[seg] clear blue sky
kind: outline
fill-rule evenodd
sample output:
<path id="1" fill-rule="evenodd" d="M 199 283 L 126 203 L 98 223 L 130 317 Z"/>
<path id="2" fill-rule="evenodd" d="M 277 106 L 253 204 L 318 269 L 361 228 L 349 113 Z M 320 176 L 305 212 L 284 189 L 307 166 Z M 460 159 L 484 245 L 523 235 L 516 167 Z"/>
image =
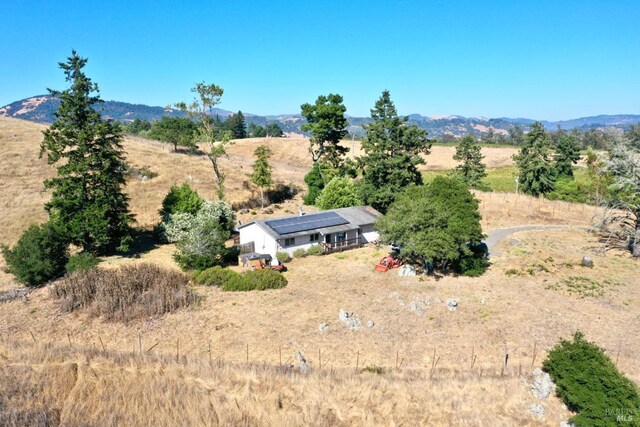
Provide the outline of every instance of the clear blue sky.
<path id="1" fill-rule="evenodd" d="M 103 99 L 164 106 L 191 97 L 189 90 L 197 80 L 216 83 L 226 90 L 220 108 L 263 114 L 298 113 L 300 105 L 328 92 L 342 93 L 350 115 L 366 116 L 383 89 L 389 89 L 401 114 L 527 117 L 556 120 L 599 114 L 640 113 L 640 1 L 607 0 L 541 1 L 181 1 L 22 1 L 0 0 L 0 105 L 45 92 L 47 87 L 59 89 L 66 87 L 57 63 L 67 57 L 73 47 L 90 60 L 86 72 L 99 84 Z"/>

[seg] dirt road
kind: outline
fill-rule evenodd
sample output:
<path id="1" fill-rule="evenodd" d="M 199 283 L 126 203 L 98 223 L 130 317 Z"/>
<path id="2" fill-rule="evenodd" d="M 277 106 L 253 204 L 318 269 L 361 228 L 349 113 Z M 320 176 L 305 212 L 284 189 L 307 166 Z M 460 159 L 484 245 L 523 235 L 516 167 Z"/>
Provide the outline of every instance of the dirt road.
<path id="1" fill-rule="evenodd" d="M 484 241 L 487 245 L 489 252 L 489 257 L 498 256 L 502 254 L 495 250 L 495 246 L 503 239 L 511 235 L 519 232 L 534 231 L 556 230 L 561 229 L 573 229 L 586 230 L 585 227 L 568 226 L 562 225 L 555 226 L 551 225 L 547 226 L 537 225 L 524 225 L 526 226 L 511 227 L 487 231 L 487 237 Z"/>

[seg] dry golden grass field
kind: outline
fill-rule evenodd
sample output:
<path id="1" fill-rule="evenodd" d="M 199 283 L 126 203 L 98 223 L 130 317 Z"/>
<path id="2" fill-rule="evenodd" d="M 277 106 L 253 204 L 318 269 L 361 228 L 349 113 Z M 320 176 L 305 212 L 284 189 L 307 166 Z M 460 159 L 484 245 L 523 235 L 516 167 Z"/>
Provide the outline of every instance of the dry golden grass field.
<path id="1" fill-rule="evenodd" d="M 289 286 L 277 290 L 230 293 L 214 288 L 194 286 L 195 292 L 203 297 L 198 306 L 163 316 L 120 323 L 90 317 L 85 310 L 63 315 L 46 287 L 32 291 L 26 299 L 0 303 L 0 396 L 0 404 L 20 412 L 33 411 L 33 419 L 51 417 L 66 425 L 528 425 L 556 426 L 571 415 L 556 397 L 538 401 L 530 392 L 532 367 L 539 367 L 547 352 L 561 337 L 568 338 L 578 329 L 604 349 L 630 379 L 640 384 L 640 309 L 640 264 L 624 253 L 593 254 L 596 238 L 585 230 L 596 211 L 593 207 L 541 200 L 512 194 L 478 193 L 485 230 L 522 225 L 564 224 L 576 229 L 520 232 L 501 240 L 489 271 L 482 278 L 440 277 L 403 277 L 374 271 L 373 266 L 385 253 L 384 248 L 367 247 L 347 252 L 293 260 L 285 274 Z M 42 126 L 10 119 L 0 119 L 0 241 L 12 243 L 29 223 L 44 220 L 42 182 L 52 171 L 37 157 Z M 133 209 L 142 225 L 154 224 L 161 200 L 171 184 L 189 180 L 204 196 L 213 197 L 211 169 L 205 158 L 171 153 L 166 147 L 147 140 L 127 139 L 125 145 L 129 162 L 155 170 L 160 176 L 147 181 L 131 181 L 127 187 Z M 268 139 L 274 151 L 274 171 L 278 180 L 300 184 L 308 165 L 305 140 Z M 255 139 L 236 142 L 225 165 L 230 199 L 237 202 L 250 194 L 242 185 L 250 167 Z M 104 261 L 105 266 L 147 261 L 173 267 L 172 247 L 166 244 L 134 259 L 113 257 Z M 452 150 L 435 148 L 427 163 L 449 169 Z M 287 368 L 299 350 L 312 365 L 308 376 Z M 339 321 L 340 308 L 352 312 L 361 322 L 361 328 L 352 331 Z M 488 159 L 508 164 L 513 149 L 484 149 Z M 533 403 L 545 406 L 545 419 L 535 418 L 528 409 Z M 0 291 L 17 287 L 7 274 L 0 276 Z M 273 215 L 296 210 L 300 198 L 274 211 Z M 579 266 L 585 253 L 594 259 L 593 269 Z M 457 310 L 449 311 L 445 303 L 450 297 L 459 300 Z"/>

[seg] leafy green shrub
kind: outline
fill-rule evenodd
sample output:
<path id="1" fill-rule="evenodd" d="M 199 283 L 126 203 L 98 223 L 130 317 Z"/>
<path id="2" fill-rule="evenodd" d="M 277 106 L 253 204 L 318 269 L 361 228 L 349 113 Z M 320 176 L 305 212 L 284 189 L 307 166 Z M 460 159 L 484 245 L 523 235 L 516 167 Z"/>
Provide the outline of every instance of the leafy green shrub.
<path id="1" fill-rule="evenodd" d="M 290 262 L 291 261 L 291 257 L 288 253 L 283 251 L 284 252 L 277 252 L 276 255 L 276 259 L 282 263 Z"/>
<path id="2" fill-rule="evenodd" d="M 234 280 L 236 276 L 240 276 L 240 274 L 232 270 L 218 266 L 213 266 L 215 267 L 208 268 L 195 275 L 195 282 L 202 285 L 222 287 L 225 283 Z"/>
<path id="3" fill-rule="evenodd" d="M 176 213 L 188 213 L 194 215 L 198 212 L 204 201 L 195 190 L 193 190 L 186 182 L 180 186 L 173 185 L 168 193 L 165 197 L 162 203 L 162 208 L 160 211 L 161 216 L 164 218 Z"/>
<path id="4" fill-rule="evenodd" d="M 321 209 L 333 209 L 363 205 L 362 201 L 359 196 L 354 179 L 346 177 L 334 177 L 322 190 L 315 200 L 315 205 Z"/>
<path id="5" fill-rule="evenodd" d="M 80 252 L 82 253 L 75 254 L 71 256 L 66 264 L 65 269 L 69 273 L 80 271 L 85 271 L 90 270 L 96 267 L 101 260 L 92 253 L 88 252 Z"/>
<path id="6" fill-rule="evenodd" d="M 163 240 L 170 243 L 181 241 L 188 237 L 190 232 L 196 228 L 201 227 L 205 224 L 215 222 L 219 225 L 221 229 L 231 232 L 235 223 L 235 215 L 230 205 L 223 201 L 211 201 L 205 200 L 201 205 L 198 211 L 194 214 L 186 212 L 179 212 L 170 214 L 163 218 L 158 230 Z"/>
<path id="7" fill-rule="evenodd" d="M 12 249 L 4 245 L 0 247 L 7 265 L 6 272 L 13 274 L 17 282 L 30 286 L 38 286 L 48 281 L 63 276 L 65 269 L 65 265 L 68 260 L 68 242 L 51 222 L 40 225 L 33 225 L 24 232 Z"/>
<path id="8" fill-rule="evenodd" d="M 195 221 L 195 216 L 189 213 L 177 212 L 179 213 L 170 214 L 158 225 L 157 232 L 160 237 L 161 241 L 169 243 L 175 243 L 185 238 L 191 228 L 192 228 Z"/>
<path id="9" fill-rule="evenodd" d="M 220 247 L 219 249 L 212 249 L 212 252 L 208 254 L 203 254 L 191 253 L 181 249 L 179 244 L 179 250 L 174 253 L 173 257 L 177 264 L 184 270 L 188 270 L 201 271 L 216 266 L 225 266 L 233 263 L 237 263 L 237 259 L 239 252 L 238 248 L 233 247 L 229 248 Z"/>
<path id="10" fill-rule="evenodd" d="M 595 425 L 602 426 L 615 426 L 620 424 L 617 416 L 632 417 L 635 422 L 640 416 L 640 399 L 637 386 L 630 380 L 622 375 L 608 356 L 595 344 L 585 340 L 582 333 L 576 332 L 572 341 L 563 340 L 551 350 L 543 364 L 544 370 L 549 373 L 557 386 L 556 392 L 571 411 L 578 413 L 569 421 L 577 426 Z"/>
<path id="11" fill-rule="evenodd" d="M 255 290 L 278 289 L 286 286 L 288 282 L 286 278 L 281 274 L 275 271 L 268 269 L 262 270 L 254 270 L 233 276 L 229 277 L 222 287 L 222 290 L 227 291 L 248 291 Z"/>
<path id="12" fill-rule="evenodd" d="M 175 311 L 180 308 L 195 304 L 199 299 L 188 286 L 188 278 L 185 274 L 151 264 L 140 264 L 136 265 L 126 265 L 117 269 L 95 269 L 74 273 L 57 283 L 51 290 L 52 296 L 60 300 L 62 312 L 69 312 L 89 306 L 93 315 L 102 316 L 108 320 L 128 320 L 139 317 L 147 317 Z"/>
<path id="13" fill-rule="evenodd" d="M 293 251 L 293 258 L 303 258 L 307 256 L 308 254 L 308 253 L 304 248 L 300 248 Z"/>
<path id="14" fill-rule="evenodd" d="M 316 245 L 312 245 L 307 251 L 307 255 L 312 256 L 318 256 L 323 254 L 324 252 L 323 248 L 321 245 L 315 244 Z"/>
<path id="15" fill-rule="evenodd" d="M 202 270 L 218 265 L 225 265 L 234 260 L 238 253 L 236 248 L 226 248 L 225 243 L 229 238 L 235 222 L 235 216 L 229 204 L 223 201 L 205 201 L 195 215 L 186 214 L 175 214 L 170 216 L 170 221 L 163 226 L 167 240 L 179 238 L 174 259 L 185 270 L 193 269 Z M 181 219 L 179 224 L 171 219 L 177 216 Z M 183 217 L 188 215 L 192 218 Z"/>
<path id="16" fill-rule="evenodd" d="M 590 201 L 590 187 L 587 181 L 578 178 L 574 179 L 564 177 L 557 180 L 554 191 L 547 194 L 546 197 L 551 200 L 559 200 L 576 203 L 586 203 Z"/>
<path id="17" fill-rule="evenodd" d="M 467 277 L 478 277 L 485 273 L 490 264 L 488 260 L 485 256 L 476 254 L 466 255 L 460 258 L 455 270 L 460 274 Z"/>

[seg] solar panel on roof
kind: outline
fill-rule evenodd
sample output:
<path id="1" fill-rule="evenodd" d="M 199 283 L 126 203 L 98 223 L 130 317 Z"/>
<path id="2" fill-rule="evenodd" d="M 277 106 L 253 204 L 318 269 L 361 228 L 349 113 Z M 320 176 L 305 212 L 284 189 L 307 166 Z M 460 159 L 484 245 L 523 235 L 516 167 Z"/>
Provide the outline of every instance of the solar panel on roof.
<path id="1" fill-rule="evenodd" d="M 349 222 L 335 212 L 322 212 L 322 213 L 306 215 L 292 218 L 287 218 L 275 220 L 265 221 L 265 224 L 272 228 L 277 233 L 281 235 L 305 231 L 314 229 L 334 226 L 347 224 Z"/>

